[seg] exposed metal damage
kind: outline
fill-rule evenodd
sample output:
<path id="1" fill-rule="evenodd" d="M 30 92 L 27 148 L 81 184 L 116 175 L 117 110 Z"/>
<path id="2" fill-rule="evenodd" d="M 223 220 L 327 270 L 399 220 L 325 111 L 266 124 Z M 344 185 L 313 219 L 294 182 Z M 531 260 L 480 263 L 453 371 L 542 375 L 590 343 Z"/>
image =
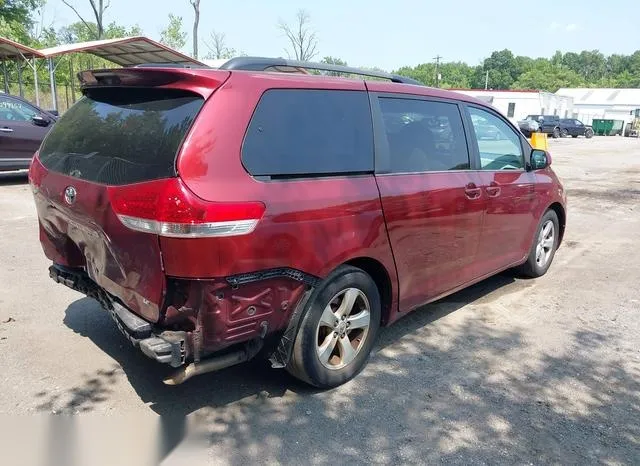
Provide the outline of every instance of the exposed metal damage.
<path id="1" fill-rule="evenodd" d="M 102 307 L 109 312 L 119 329 L 134 346 L 139 347 L 144 354 L 153 359 L 180 369 L 164 381 L 170 385 L 179 384 L 198 374 L 219 370 L 254 358 L 265 346 L 266 334 L 276 334 L 277 340 L 269 348 L 272 352 L 268 355 L 273 367 L 284 368 L 288 361 L 302 311 L 318 278 L 290 269 L 276 269 L 253 274 L 210 280 L 193 280 L 169 279 L 164 309 L 156 323 L 148 322 L 126 308 L 113 296 L 106 292 L 90 279 L 84 270 L 53 265 L 50 269 L 50 275 L 56 281 L 99 301 Z"/>

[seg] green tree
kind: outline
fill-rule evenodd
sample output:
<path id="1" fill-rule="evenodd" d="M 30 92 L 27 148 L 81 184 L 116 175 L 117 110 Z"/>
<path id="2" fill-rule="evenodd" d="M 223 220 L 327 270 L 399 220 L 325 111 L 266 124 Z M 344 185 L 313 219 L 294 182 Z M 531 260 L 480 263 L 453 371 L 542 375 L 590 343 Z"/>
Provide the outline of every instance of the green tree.
<path id="1" fill-rule="evenodd" d="M 562 87 L 583 87 L 585 83 L 584 79 L 574 71 L 563 65 L 554 65 L 550 62 L 538 63 L 535 67 L 521 75 L 512 85 L 512 89 L 531 89 L 555 92 Z"/>
<path id="2" fill-rule="evenodd" d="M 603 77 L 606 71 L 606 61 L 604 55 L 597 50 L 591 51 L 582 51 L 579 56 L 580 70 L 577 72 L 582 75 L 587 82 L 594 82 Z"/>
<path id="3" fill-rule="evenodd" d="M 165 29 L 161 33 L 161 37 L 160 41 L 164 44 L 176 50 L 182 50 L 186 44 L 187 37 L 187 33 L 183 31 L 183 21 L 182 17 L 169 13 L 169 23 Z"/>
<path id="4" fill-rule="evenodd" d="M 439 68 L 439 72 L 442 78 L 440 85 L 443 88 L 470 88 L 474 71 L 473 68 L 466 64 L 461 62 L 449 62 L 447 63 L 442 63 Z"/>
<path id="5" fill-rule="evenodd" d="M 557 50 L 553 56 L 550 61 L 553 65 L 558 66 L 562 65 L 563 63 L 563 59 L 564 57 L 562 52 Z"/>
<path id="6" fill-rule="evenodd" d="M 103 24 L 104 14 L 106 10 L 110 5 L 110 0 L 88 0 L 94 16 L 95 22 L 91 23 L 80 14 L 76 6 L 68 0 L 62 0 L 63 3 L 73 10 L 73 11 L 83 24 L 84 23 L 88 30 L 90 30 L 94 40 L 99 40 L 104 38 L 104 26 Z"/>
<path id="7" fill-rule="evenodd" d="M 343 66 L 348 66 L 346 61 L 343 60 L 339 58 L 330 56 L 325 56 L 321 61 L 321 63 L 336 65 Z"/>
<path id="8" fill-rule="evenodd" d="M 56 83 L 69 87 L 62 94 L 63 90 L 59 91 L 59 102 L 67 102 L 67 93 L 69 93 L 68 100 L 72 104 L 76 99 L 78 91 L 76 73 L 80 70 L 99 68 L 111 68 L 117 66 L 106 60 L 90 54 L 82 53 L 64 55 L 56 59 L 57 66 L 56 73 Z M 96 25 L 92 23 L 85 24 L 81 20 L 59 29 L 51 40 L 55 40 L 58 44 L 82 42 L 92 40 Z M 104 38 L 109 39 L 144 35 L 139 25 L 128 26 L 111 22 L 105 27 L 103 32 Z M 45 69 L 41 68 L 43 74 L 39 79 L 42 84 L 46 84 L 48 80 Z M 57 45 L 52 43 L 47 46 Z"/>
<path id="9" fill-rule="evenodd" d="M 0 0 L 0 36 L 5 37 L 26 45 L 32 45 L 34 41 L 34 35 L 33 27 L 35 23 L 34 17 L 44 5 L 45 0 Z"/>
<path id="10" fill-rule="evenodd" d="M 496 89 L 509 89 L 513 83 L 518 77 L 519 73 L 517 67 L 517 62 L 512 52 L 507 49 L 493 52 L 490 57 L 486 58 L 483 63 L 483 68 L 484 72 L 489 72 L 489 87 Z"/>
<path id="11" fill-rule="evenodd" d="M 626 70 L 616 76 L 616 87 L 623 88 L 640 88 L 640 73 L 633 73 L 628 70 Z"/>
<path id="12" fill-rule="evenodd" d="M 406 66 L 400 68 L 394 72 L 394 73 L 414 79 L 426 85 L 431 86 L 435 86 L 435 64 L 431 63 L 423 63 L 414 67 Z"/>
<path id="13" fill-rule="evenodd" d="M 438 71 L 441 76 L 440 87 L 447 88 L 467 88 L 471 86 L 475 69 L 464 63 L 460 62 L 449 62 L 447 63 L 440 63 Z M 393 72 L 403 76 L 412 78 L 428 86 L 436 86 L 436 68 L 435 63 L 424 63 L 413 67 L 404 66 Z"/>
<path id="14" fill-rule="evenodd" d="M 628 70 L 631 61 L 629 56 L 622 55 L 618 54 L 614 54 L 607 57 L 606 62 L 606 68 L 608 74 L 616 76 L 622 74 L 626 70 Z"/>
<path id="15" fill-rule="evenodd" d="M 130 37 L 143 36 L 143 31 L 139 25 L 135 25 L 131 26 L 120 25 L 114 22 L 110 22 L 107 26 L 104 31 L 104 38 L 109 39 Z"/>
<path id="16" fill-rule="evenodd" d="M 627 71 L 632 74 L 638 79 L 640 79 L 640 49 L 632 54 L 629 58 L 628 66 Z"/>
<path id="17" fill-rule="evenodd" d="M 0 0 L 0 18 L 6 22 L 31 23 L 33 11 L 42 6 L 43 2 L 38 0 Z"/>
<path id="18" fill-rule="evenodd" d="M 535 59 L 530 57 L 522 56 L 516 56 L 514 61 L 516 69 L 517 75 L 516 77 L 525 72 L 530 71 L 533 67 L 535 63 Z"/>
<path id="19" fill-rule="evenodd" d="M 321 61 L 321 63 L 330 64 L 330 65 L 347 66 L 347 62 L 339 58 L 330 56 L 325 56 Z M 331 71 L 333 72 L 326 72 L 327 75 L 334 76 L 339 76 L 342 74 L 339 72 L 335 72 Z"/>

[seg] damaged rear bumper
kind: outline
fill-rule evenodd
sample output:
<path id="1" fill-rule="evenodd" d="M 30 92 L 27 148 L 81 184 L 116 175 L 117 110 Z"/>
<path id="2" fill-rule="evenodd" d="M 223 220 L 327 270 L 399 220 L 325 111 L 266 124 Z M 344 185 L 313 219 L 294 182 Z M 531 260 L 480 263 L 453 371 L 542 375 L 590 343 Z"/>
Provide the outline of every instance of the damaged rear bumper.
<path id="1" fill-rule="evenodd" d="M 52 265 L 49 269 L 50 276 L 54 281 L 97 300 L 104 309 L 108 311 L 120 331 L 134 346 L 139 348 L 145 355 L 159 362 L 167 364 L 173 367 L 179 367 L 186 363 L 191 354 L 190 335 L 186 332 L 154 329 L 153 324 L 143 319 L 126 308 L 89 278 L 87 274 L 81 269 L 73 269 L 58 265 Z"/>
<path id="2" fill-rule="evenodd" d="M 182 305 L 169 305 L 158 323 L 149 322 L 122 305 L 120 301 L 93 281 L 83 269 L 53 264 L 49 270 L 51 278 L 57 282 L 97 300 L 110 315 L 123 335 L 149 358 L 180 369 L 164 381 L 169 385 L 179 384 L 196 375 L 221 369 L 252 359 L 264 348 L 266 334 L 273 334 L 266 347 L 273 368 L 284 368 L 288 363 L 303 310 L 318 279 L 291 269 L 276 269 L 259 273 L 240 275 L 220 280 L 198 281 L 184 281 L 180 288 L 174 280 L 170 289 L 179 288 L 182 293 L 176 293 L 184 297 Z"/>

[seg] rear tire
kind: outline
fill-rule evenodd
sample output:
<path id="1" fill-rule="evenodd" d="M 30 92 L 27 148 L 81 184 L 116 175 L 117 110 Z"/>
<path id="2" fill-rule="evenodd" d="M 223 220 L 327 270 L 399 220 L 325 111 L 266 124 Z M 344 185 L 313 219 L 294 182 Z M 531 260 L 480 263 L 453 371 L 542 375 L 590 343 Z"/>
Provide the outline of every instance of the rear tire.
<path id="1" fill-rule="evenodd" d="M 359 373 L 365 366 L 379 330 L 381 313 L 381 301 L 379 292 L 375 283 L 369 275 L 362 270 L 351 266 L 339 266 L 316 290 L 307 304 L 294 344 L 287 370 L 293 376 L 319 388 L 331 388 L 343 384 Z"/>
<path id="2" fill-rule="evenodd" d="M 527 261 L 516 269 L 520 274 L 527 277 L 536 278 L 545 274 L 549 268 L 553 260 L 558 244 L 560 231 L 558 217 L 555 211 L 550 209 L 545 212 L 540 221 L 534 237 L 534 239 Z"/>
<path id="3" fill-rule="evenodd" d="M 561 135 L 560 129 L 557 127 L 553 129 L 552 137 L 555 139 L 559 138 Z"/>

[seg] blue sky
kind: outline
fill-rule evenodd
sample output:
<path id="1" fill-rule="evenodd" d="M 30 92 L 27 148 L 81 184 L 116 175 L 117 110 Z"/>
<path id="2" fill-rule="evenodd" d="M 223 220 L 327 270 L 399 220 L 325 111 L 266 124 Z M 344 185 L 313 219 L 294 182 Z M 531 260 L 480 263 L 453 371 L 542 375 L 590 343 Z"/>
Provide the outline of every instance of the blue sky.
<path id="1" fill-rule="evenodd" d="M 251 55 L 272 56 L 285 56 L 286 40 L 276 26 L 279 18 L 292 23 L 298 8 L 304 8 L 310 14 L 312 26 L 319 40 L 317 60 L 327 55 L 339 57 L 354 66 L 377 66 L 387 70 L 431 61 L 438 53 L 446 61 L 464 61 L 472 65 L 477 64 L 492 51 L 507 48 L 518 54 L 533 56 L 550 56 L 558 49 L 564 52 L 598 49 L 604 53 L 631 53 L 640 47 L 640 2 L 629 0 L 568 0 L 564 2 L 541 0 L 446 1 L 388 0 L 297 1 L 289 0 L 201 0 L 200 38 L 205 40 L 212 29 L 226 33 L 227 45 Z M 105 21 L 140 25 L 147 36 L 157 40 L 170 12 L 182 16 L 190 41 L 193 12 L 188 0 L 111 0 L 111 6 L 105 14 Z M 59 0 L 48 0 L 43 22 L 59 27 L 76 20 L 72 11 Z M 84 15 L 91 17 L 88 0 L 71 0 Z M 207 48 L 201 43 L 201 56 Z M 536 7 L 526 9 L 526 3 Z"/>

